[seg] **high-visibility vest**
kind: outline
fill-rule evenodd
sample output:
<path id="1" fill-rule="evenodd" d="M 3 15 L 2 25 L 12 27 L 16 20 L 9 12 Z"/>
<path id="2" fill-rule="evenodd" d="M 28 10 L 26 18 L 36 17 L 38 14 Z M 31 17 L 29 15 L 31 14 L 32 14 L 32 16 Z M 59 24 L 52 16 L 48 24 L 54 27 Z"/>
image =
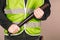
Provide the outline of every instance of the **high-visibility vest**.
<path id="1" fill-rule="evenodd" d="M 6 0 L 6 5 L 5 12 L 7 16 L 8 19 L 14 23 L 18 24 L 19 23 L 23 20 L 28 16 L 29 16 L 29 15 L 31 12 L 44 4 L 44 0 L 27 0 L 27 3 L 25 7 L 25 3 L 24 0 Z M 30 21 L 23 25 L 20 29 L 20 31 L 15 34 L 12 34 L 12 36 L 21 34 L 24 30 L 28 35 L 35 36 L 39 36 L 41 32 L 40 22 L 42 21 L 35 18 L 32 18 Z M 6 36 L 7 34 L 8 36 L 8 33 L 6 29 L 4 31 Z"/>

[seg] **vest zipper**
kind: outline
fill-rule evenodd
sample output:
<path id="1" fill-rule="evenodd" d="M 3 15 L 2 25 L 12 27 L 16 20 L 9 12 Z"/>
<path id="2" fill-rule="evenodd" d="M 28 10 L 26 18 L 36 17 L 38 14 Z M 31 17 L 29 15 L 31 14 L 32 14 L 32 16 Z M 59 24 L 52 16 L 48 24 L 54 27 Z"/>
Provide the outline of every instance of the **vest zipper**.
<path id="1" fill-rule="evenodd" d="M 26 7 L 25 0 L 24 1 L 24 9 L 25 13 L 24 20 L 26 17 Z M 24 31 L 26 28 L 26 24 L 24 24 Z"/>

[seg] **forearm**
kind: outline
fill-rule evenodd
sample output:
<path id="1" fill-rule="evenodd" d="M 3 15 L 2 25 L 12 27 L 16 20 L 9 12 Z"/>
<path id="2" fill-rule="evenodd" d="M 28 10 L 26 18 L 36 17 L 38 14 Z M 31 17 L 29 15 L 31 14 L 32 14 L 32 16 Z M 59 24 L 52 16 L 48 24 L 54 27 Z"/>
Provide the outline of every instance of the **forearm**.
<path id="1" fill-rule="evenodd" d="M 6 16 L 4 13 L 4 9 L 6 5 L 6 0 L 0 0 L 0 24 L 3 28 L 8 29 L 8 28 L 12 23 Z"/>
<path id="2" fill-rule="evenodd" d="M 9 22 L 9 20 L 6 16 L 2 11 L 1 9 L 0 11 L 0 23 L 3 28 L 8 29 L 9 27 L 12 23 L 10 20 Z"/>
<path id="3" fill-rule="evenodd" d="M 50 5 L 42 11 L 44 11 L 44 14 L 41 19 L 40 17 L 40 20 L 46 20 L 50 14 L 51 10 L 50 9 L 51 6 L 49 0 L 45 0 L 43 7 L 46 3 Z"/>

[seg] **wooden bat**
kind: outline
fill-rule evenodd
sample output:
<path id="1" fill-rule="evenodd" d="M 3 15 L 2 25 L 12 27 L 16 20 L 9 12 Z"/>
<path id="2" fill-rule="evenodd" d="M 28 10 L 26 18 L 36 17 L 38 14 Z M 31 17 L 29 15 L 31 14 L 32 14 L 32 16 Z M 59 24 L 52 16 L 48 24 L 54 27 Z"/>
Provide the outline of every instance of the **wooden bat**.
<path id="1" fill-rule="evenodd" d="M 19 27 L 21 27 L 30 20 L 34 17 L 34 13 L 33 15 L 34 10 L 29 16 L 18 24 Z M 46 3 L 44 6 L 40 7 L 42 10 L 43 10 L 49 6 L 50 5 Z M 11 33 L 8 32 L 10 37 Z"/>

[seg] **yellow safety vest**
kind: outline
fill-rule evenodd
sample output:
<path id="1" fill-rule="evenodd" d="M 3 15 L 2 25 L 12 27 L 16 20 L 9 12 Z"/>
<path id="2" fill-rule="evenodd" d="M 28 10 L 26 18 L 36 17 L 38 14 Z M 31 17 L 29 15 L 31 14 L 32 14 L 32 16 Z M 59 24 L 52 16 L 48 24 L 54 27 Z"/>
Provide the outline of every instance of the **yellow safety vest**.
<path id="1" fill-rule="evenodd" d="M 18 24 L 19 23 L 23 20 L 28 16 L 29 16 L 30 13 L 37 8 L 43 5 L 44 4 L 44 0 L 27 0 L 27 3 L 25 7 L 25 4 L 24 0 L 6 0 L 6 5 L 5 12 L 7 16 L 8 19 L 14 23 Z M 29 22 L 25 24 L 21 27 L 19 32 L 15 34 L 12 35 L 18 35 L 21 34 L 25 29 L 25 31 L 28 35 L 35 36 L 39 36 L 41 32 L 40 25 L 40 21 L 42 21 L 35 18 L 32 18 Z M 8 33 L 6 29 L 4 31 L 6 36 L 7 34 L 8 36 Z"/>

